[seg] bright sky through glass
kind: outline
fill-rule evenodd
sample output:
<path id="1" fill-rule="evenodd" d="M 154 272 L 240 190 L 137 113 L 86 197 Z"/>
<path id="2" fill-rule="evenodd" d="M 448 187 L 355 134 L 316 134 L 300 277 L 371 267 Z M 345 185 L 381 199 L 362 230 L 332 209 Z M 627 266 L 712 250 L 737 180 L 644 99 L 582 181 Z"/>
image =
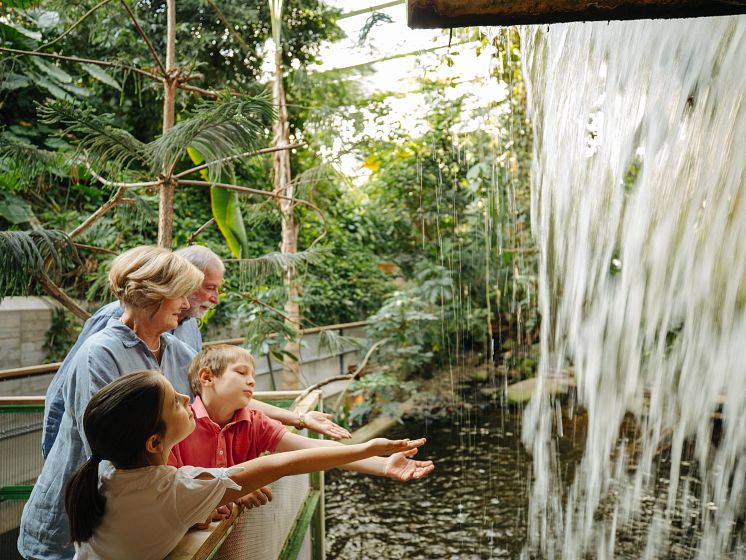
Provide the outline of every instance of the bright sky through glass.
<path id="1" fill-rule="evenodd" d="M 490 67 L 494 62 L 491 46 L 478 55 L 476 41 L 460 45 L 463 40 L 454 34 L 449 48 L 449 30 L 414 30 L 407 27 L 406 2 L 374 11 L 390 16 L 391 22 L 379 21 L 370 31 L 364 41 L 360 43 L 360 33 L 373 12 L 365 12 L 356 16 L 339 19 L 338 23 L 347 37 L 321 49 L 322 65 L 310 68 L 311 72 L 350 67 L 375 61 L 365 73 L 355 78 L 365 94 L 387 92 L 406 95 L 390 96 L 387 100 L 392 112 L 384 119 L 366 124 L 366 132 L 373 136 L 385 136 L 387 128 L 396 123 L 415 137 L 425 132 L 424 116 L 427 109 L 419 81 L 424 78 L 441 80 L 452 79 L 453 86 L 447 90 L 447 95 L 453 99 L 469 93 L 471 100 L 464 106 L 484 106 L 505 99 L 505 86 L 490 78 Z M 346 13 L 384 4 L 384 0 L 326 0 L 326 3 Z M 348 175 L 360 177 L 366 173 L 359 163 L 347 157 L 342 159 L 342 168 Z M 334 153 L 350 140 L 343 116 L 338 122 L 340 137 Z M 454 60 L 451 67 L 446 62 L 447 56 Z"/>

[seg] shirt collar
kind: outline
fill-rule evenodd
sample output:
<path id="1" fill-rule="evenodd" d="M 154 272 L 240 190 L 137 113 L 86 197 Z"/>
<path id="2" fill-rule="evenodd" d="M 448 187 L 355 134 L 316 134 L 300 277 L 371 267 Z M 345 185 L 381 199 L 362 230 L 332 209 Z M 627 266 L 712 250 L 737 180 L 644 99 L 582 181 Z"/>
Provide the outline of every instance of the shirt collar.
<path id="1" fill-rule="evenodd" d="M 194 413 L 195 419 L 202 419 L 207 418 L 211 422 L 217 426 L 217 424 L 211 420 L 204 404 L 199 395 L 197 395 L 192 404 L 192 408 Z M 238 422 L 251 420 L 251 411 L 247 406 L 236 411 L 232 419 L 227 423 L 225 427 Z"/>
<path id="2" fill-rule="evenodd" d="M 119 318 L 111 318 L 107 323 L 106 328 L 116 332 L 122 343 L 127 349 L 135 346 L 142 341 L 128 326 L 121 322 Z"/>
<path id="3" fill-rule="evenodd" d="M 126 348 L 131 348 L 141 343 L 145 344 L 135 333 L 131 328 L 126 325 L 118 318 L 110 318 L 106 325 L 106 328 L 113 330 Z M 165 332 L 160 336 L 163 349 L 168 345 L 168 337 L 164 336 Z"/>

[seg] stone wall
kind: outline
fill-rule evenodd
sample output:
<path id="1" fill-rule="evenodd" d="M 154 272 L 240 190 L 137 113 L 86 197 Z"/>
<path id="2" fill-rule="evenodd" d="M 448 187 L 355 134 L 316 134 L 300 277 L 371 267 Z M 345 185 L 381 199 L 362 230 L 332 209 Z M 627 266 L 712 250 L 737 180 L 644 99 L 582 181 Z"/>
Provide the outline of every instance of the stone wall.
<path id="1" fill-rule="evenodd" d="M 6 369 L 36 365 L 44 363 L 46 354 L 43 348 L 45 341 L 45 335 L 51 324 L 54 311 L 59 305 L 50 298 L 34 297 L 8 297 L 0 300 L 0 369 Z"/>

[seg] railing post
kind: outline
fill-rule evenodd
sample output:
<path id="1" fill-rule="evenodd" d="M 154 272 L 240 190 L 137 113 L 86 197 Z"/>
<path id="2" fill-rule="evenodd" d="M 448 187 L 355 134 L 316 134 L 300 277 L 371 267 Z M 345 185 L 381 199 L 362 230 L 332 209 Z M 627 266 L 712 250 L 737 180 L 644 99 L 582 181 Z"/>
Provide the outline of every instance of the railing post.
<path id="1" fill-rule="evenodd" d="M 312 550 L 312 556 L 313 560 L 325 560 L 325 489 L 324 471 L 312 473 L 310 481 L 311 488 L 319 492 L 320 498 L 312 520 L 311 528 Z M 319 402 L 316 409 L 323 413 L 323 399 L 319 398 Z M 322 438 L 324 437 L 314 432 L 310 432 L 308 436 L 316 438 Z"/>

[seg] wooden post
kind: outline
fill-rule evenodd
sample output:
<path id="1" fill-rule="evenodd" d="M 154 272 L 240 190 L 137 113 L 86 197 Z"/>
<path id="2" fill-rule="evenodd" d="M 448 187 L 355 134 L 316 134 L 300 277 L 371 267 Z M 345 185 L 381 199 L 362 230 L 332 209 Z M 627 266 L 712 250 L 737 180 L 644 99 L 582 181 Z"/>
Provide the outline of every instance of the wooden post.
<path id="1" fill-rule="evenodd" d="M 177 72 L 175 64 L 176 20 L 176 0 L 167 0 L 167 19 L 166 74 L 163 79 L 164 91 L 163 118 L 162 128 L 163 134 L 175 125 L 175 108 L 176 92 L 178 84 L 176 76 Z M 174 203 L 174 196 L 176 181 L 172 177 L 173 169 L 163 169 L 160 190 L 158 230 L 158 246 L 172 249 L 172 238 Z"/>
<path id="2" fill-rule="evenodd" d="M 291 175 L 289 150 L 278 150 L 273 153 L 274 192 L 287 198 L 278 199 L 282 218 L 281 229 L 281 251 L 284 255 L 297 253 L 299 224 L 295 221 L 294 208 L 294 188 Z M 276 44 L 275 59 L 275 77 L 273 87 L 273 96 L 277 109 L 277 118 L 274 124 L 274 134 L 273 147 L 281 147 L 289 145 L 289 126 L 286 99 L 283 85 L 282 66 L 282 48 Z M 298 301 L 301 291 L 295 267 L 291 263 L 285 267 L 283 274 L 284 283 L 287 293 L 287 298 L 285 306 L 286 322 L 291 329 L 296 329 L 300 323 L 300 307 Z M 285 355 L 283 362 L 282 388 L 286 390 L 300 388 L 300 344 L 298 340 L 289 340 L 283 350 L 295 357 Z"/>
<path id="3" fill-rule="evenodd" d="M 575 21 L 618 20 L 675 18 L 682 18 L 729 15 L 746 13 L 746 0 L 609 0 L 599 1 L 559 0 L 407 0 L 408 24 L 410 28 L 447 28 L 471 26 L 505 26 L 523 24 L 544 24 Z"/>

